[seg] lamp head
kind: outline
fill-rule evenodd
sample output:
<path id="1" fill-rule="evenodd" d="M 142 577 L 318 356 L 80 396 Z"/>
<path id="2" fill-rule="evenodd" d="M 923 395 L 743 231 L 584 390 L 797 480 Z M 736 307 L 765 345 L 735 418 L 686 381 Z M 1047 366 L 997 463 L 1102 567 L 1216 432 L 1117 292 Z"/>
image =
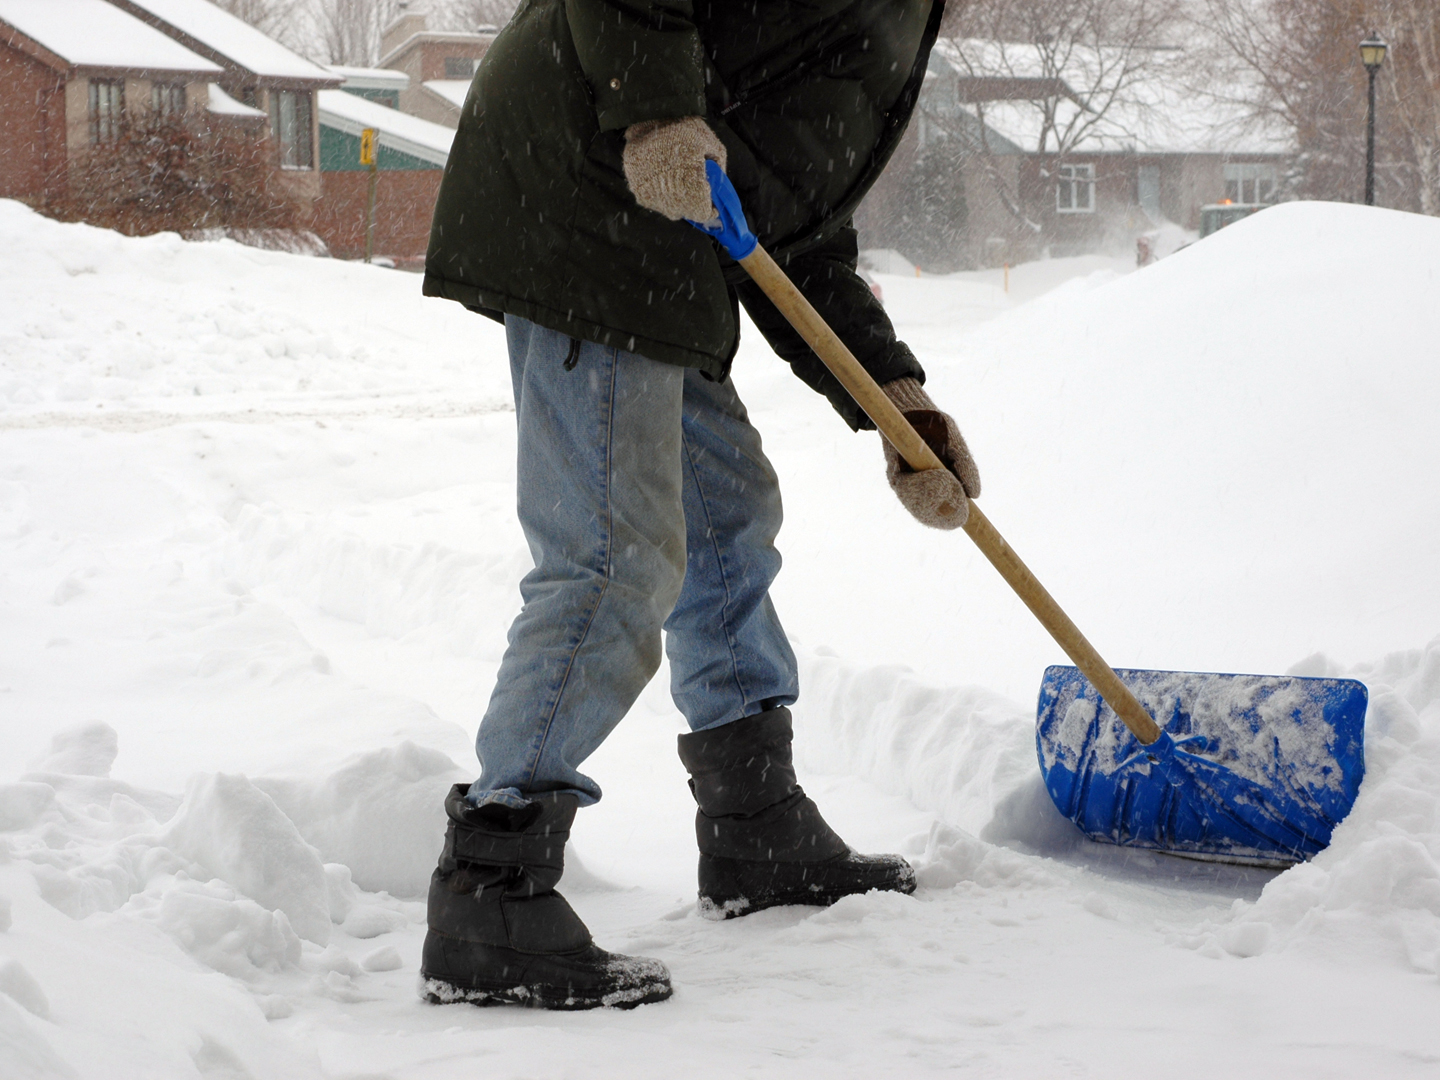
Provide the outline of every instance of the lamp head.
<path id="1" fill-rule="evenodd" d="M 1361 42 L 1359 46 L 1363 65 L 1370 71 L 1378 70 L 1382 64 L 1387 50 L 1387 43 L 1376 33 L 1372 31 L 1371 35 Z"/>

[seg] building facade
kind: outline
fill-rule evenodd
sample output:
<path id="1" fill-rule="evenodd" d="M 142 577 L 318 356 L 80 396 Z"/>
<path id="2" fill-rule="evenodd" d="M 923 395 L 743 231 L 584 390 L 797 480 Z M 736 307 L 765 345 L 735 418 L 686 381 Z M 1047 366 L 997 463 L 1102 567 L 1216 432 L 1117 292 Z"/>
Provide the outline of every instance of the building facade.
<path id="1" fill-rule="evenodd" d="M 336 257 L 355 258 L 365 254 L 371 171 L 361 160 L 362 133 L 369 128 L 377 133 L 373 252 L 403 267 L 421 265 L 427 247 L 433 209 L 454 133 L 452 129 L 399 111 L 390 101 L 401 92 L 406 77 L 395 72 L 349 71 L 343 88 L 318 93 L 322 190 L 312 225 Z"/>
<path id="2" fill-rule="evenodd" d="M 200 123 L 207 121 L 210 105 L 209 82 L 220 74 L 220 67 L 101 0 L 0 0 L 0 136 L 5 150 L 0 156 L 0 196 L 40 204 L 63 193 L 74 170 L 114 152 L 126 122 L 153 117 Z"/>
<path id="3" fill-rule="evenodd" d="M 232 99 L 267 115 L 278 178 L 296 204 L 304 224 L 322 190 L 319 160 L 319 122 L 315 95 L 322 90 L 340 86 L 342 80 L 327 69 L 296 54 L 256 29 L 206 0 L 106 0 L 118 8 L 220 67 L 214 82 Z"/>
<path id="4" fill-rule="evenodd" d="M 1158 230 L 1196 231 L 1203 206 L 1227 200 L 1247 206 L 1273 202 L 1292 149 L 1287 135 L 1246 125 L 1235 106 L 1216 105 L 1187 92 L 1177 76 L 1179 49 L 1150 61 L 1145 77 L 1112 92 L 1097 73 L 1119 68 L 1112 57 L 1075 54 L 1074 69 L 1050 70 L 1032 46 L 941 39 L 934 51 L 915 117 L 887 171 L 857 215 L 864 245 L 880 248 L 926 247 L 940 225 L 924 207 L 946 197 L 964 219 L 936 268 L 999 266 L 1041 256 L 1134 252 L 1137 238 Z"/>
<path id="5" fill-rule="evenodd" d="M 472 33 L 428 30 L 428 6 L 419 0 L 403 5 L 401 16 L 385 30 L 382 37 L 380 67 L 403 72 L 409 79 L 409 86 L 399 94 L 398 107 L 401 111 L 453 129 L 458 126 L 461 106 L 477 67 L 499 32 L 493 28 L 482 28 Z"/>

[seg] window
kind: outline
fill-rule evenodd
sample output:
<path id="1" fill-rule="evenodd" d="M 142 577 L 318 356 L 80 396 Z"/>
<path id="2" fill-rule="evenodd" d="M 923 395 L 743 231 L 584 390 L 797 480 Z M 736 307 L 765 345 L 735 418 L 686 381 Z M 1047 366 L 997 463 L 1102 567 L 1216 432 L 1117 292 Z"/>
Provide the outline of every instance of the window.
<path id="1" fill-rule="evenodd" d="M 1094 211 L 1094 165 L 1061 165 L 1058 170 L 1057 195 L 1057 211 L 1061 213 L 1086 213 Z"/>
<path id="2" fill-rule="evenodd" d="M 1156 165 L 1140 165 L 1137 174 L 1137 193 L 1140 209 L 1157 225 L 1162 219 L 1160 203 L 1160 168 Z"/>
<path id="3" fill-rule="evenodd" d="M 472 78 L 478 68 L 479 60 L 470 58 L 447 57 L 444 62 L 446 79 L 455 80 L 468 80 Z"/>
<path id="4" fill-rule="evenodd" d="M 1273 165 L 1259 164 L 1228 164 L 1224 167 L 1225 198 L 1233 203 L 1243 205 L 1257 205 L 1269 203 L 1273 199 L 1276 185 L 1276 170 Z"/>
<path id="5" fill-rule="evenodd" d="M 272 132 L 280 150 L 281 167 L 307 170 L 313 168 L 313 146 L 311 101 L 310 94 L 304 91 L 279 90 L 270 92 Z"/>
<path id="6" fill-rule="evenodd" d="M 152 84 L 152 108 L 156 116 L 163 118 L 178 118 L 184 115 L 186 103 L 186 89 L 184 84 L 158 83 Z"/>
<path id="7" fill-rule="evenodd" d="M 112 143 L 118 138 L 124 113 L 124 84 L 122 80 L 91 80 L 89 84 L 89 116 L 90 140 L 92 144 Z"/>

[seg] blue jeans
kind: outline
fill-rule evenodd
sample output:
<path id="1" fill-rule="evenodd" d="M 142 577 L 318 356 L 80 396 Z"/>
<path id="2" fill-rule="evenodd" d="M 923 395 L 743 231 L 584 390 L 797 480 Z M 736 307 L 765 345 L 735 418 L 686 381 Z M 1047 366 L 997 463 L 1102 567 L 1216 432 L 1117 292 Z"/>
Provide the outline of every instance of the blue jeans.
<path id="1" fill-rule="evenodd" d="M 731 381 L 712 383 L 696 372 L 570 337 L 510 315 L 506 324 L 518 425 L 518 511 L 535 566 L 520 583 L 524 605 L 510 631 L 497 682 L 475 742 L 483 773 L 470 789 L 471 801 L 522 807 L 530 794 L 573 791 L 585 806 L 601 798 L 600 786 L 577 769 L 617 725 L 659 667 L 662 630 L 671 667 L 673 699 L 693 731 L 711 728 L 797 700 L 797 663 L 767 593 L 782 561 L 773 544 L 783 518 L 777 480 Z"/>

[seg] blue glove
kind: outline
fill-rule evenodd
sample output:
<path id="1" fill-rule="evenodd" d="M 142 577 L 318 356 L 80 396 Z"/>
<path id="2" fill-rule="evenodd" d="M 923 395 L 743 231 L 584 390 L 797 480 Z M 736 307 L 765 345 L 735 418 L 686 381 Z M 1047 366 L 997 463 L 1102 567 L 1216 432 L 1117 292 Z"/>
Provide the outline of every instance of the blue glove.
<path id="1" fill-rule="evenodd" d="M 687 219 L 691 225 L 717 239 L 731 257 L 737 261 L 744 259 L 754 251 L 758 242 L 748 226 L 736 191 L 721 166 L 714 160 L 707 159 L 705 163 L 706 175 L 710 186 L 712 201 L 718 213 L 718 223 L 704 224 Z"/>

